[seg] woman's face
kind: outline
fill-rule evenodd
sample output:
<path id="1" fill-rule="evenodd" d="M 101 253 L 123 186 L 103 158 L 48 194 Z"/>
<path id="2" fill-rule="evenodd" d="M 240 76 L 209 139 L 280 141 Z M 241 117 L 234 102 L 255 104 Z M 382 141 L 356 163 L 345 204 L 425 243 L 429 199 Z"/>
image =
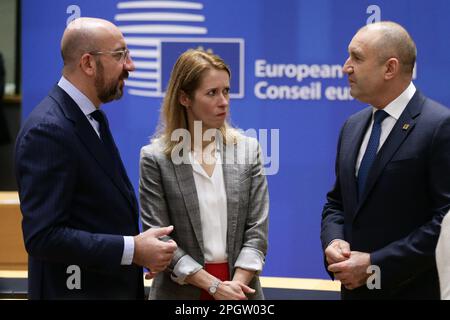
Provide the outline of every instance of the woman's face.
<path id="1" fill-rule="evenodd" d="M 203 130 L 206 130 L 212 128 L 220 128 L 224 123 L 229 111 L 229 93 L 230 81 L 228 73 L 224 70 L 208 69 L 202 76 L 199 87 L 197 89 L 194 93 L 193 99 L 191 99 L 185 95 L 180 98 L 180 102 L 187 107 L 187 113 L 190 126 L 192 126 L 194 121 L 201 121 Z"/>

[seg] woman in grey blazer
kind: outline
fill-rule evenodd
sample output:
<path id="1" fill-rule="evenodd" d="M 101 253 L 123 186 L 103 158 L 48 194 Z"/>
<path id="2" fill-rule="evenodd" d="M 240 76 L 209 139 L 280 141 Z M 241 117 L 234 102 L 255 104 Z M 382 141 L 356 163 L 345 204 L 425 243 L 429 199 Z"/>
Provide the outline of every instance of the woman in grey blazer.
<path id="1" fill-rule="evenodd" d="M 172 239 L 178 244 L 178 248 L 168 269 L 164 272 L 155 274 L 149 298 L 154 299 L 264 299 L 258 275 L 264 265 L 267 248 L 269 203 L 267 181 L 263 171 L 260 148 L 256 140 L 243 135 L 228 125 L 230 71 L 222 59 L 215 55 L 199 50 L 188 50 L 179 57 L 172 71 L 162 109 L 159 129 L 151 144 L 142 148 L 140 163 L 140 192 L 141 214 L 144 229 L 173 225 Z"/>

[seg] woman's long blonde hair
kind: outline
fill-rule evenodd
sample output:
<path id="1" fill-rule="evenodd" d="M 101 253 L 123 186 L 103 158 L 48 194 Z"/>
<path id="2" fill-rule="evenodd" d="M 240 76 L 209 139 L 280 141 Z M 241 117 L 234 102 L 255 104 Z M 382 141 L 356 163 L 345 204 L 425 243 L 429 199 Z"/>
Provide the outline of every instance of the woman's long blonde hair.
<path id="1" fill-rule="evenodd" d="M 214 69 L 226 71 L 231 79 L 231 73 L 229 68 L 219 56 L 197 49 L 189 49 L 180 56 L 173 67 L 161 110 L 160 118 L 157 132 L 153 139 L 161 140 L 164 146 L 164 153 L 170 155 L 172 151 L 179 141 L 171 141 L 171 134 L 177 129 L 184 129 L 189 130 L 186 110 L 184 106 L 180 104 L 179 98 L 182 91 L 191 99 L 193 99 L 195 92 L 199 86 L 203 74 L 208 70 Z M 238 132 L 234 129 L 226 121 L 219 129 L 222 135 L 224 144 L 231 143 L 236 143 Z"/>

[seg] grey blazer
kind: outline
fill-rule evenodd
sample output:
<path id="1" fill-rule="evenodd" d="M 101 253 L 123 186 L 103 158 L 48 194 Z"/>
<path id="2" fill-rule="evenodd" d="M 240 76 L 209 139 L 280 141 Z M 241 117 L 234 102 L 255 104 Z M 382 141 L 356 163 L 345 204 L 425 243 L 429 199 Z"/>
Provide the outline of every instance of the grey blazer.
<path id="1" fill-rule="evenodd" d="M 157 140 L 141 149 L 140 168 L 140 180 L 139 189 L 140 193 L 141 215 L 144 230 L 154 227 L 174 226 L 174 230 L 170 236 L 176 241 L 178 248 L 168 269 L 164 272 L 158 274 L 153 281 L 149 299 L 199 299 L 201 292 L 200 288 L 187 284 L 181 285 L 173 280 L 173 269 L 181 258 L 195 260 L 199 265 L 204 266 L 203 243 L 208 239 L 203 239 L 198 200 L 191 163 L 174 164 L 170 158 L 163 153 L 161 143 Z M 263 173 L 260 149 L 256 139 L 242 136 L 234 147 L 224 146 L 221 152 L 224 180 L 227 198 L 227 245 L 228 263 L 231 277 L 233 277 L 235 265 L 241 253 L 249 249 L 261 253 L 263 263 L 267 250 L 269 197 L 266 177 Z M 264 299 L 258 275 L 248 285 L 257 291 L 252 295 L 248 299 Z M 229 155 L 240 161 L 230 161 Z"/>

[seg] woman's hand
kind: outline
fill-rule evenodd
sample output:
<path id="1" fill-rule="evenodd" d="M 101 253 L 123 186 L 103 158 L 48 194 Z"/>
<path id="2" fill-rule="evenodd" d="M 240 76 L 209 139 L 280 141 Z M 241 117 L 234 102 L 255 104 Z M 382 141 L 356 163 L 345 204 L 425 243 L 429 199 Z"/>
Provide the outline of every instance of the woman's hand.
<path id="1" fill-rule="evenodd" d="M 246 294 L 251 294 L 255 292 L 255 290 L 251 288 L 239 281 L 225 281 L 220 283 L 215 294 L 212 296 L 217 300 L 248 300 Z"/>

